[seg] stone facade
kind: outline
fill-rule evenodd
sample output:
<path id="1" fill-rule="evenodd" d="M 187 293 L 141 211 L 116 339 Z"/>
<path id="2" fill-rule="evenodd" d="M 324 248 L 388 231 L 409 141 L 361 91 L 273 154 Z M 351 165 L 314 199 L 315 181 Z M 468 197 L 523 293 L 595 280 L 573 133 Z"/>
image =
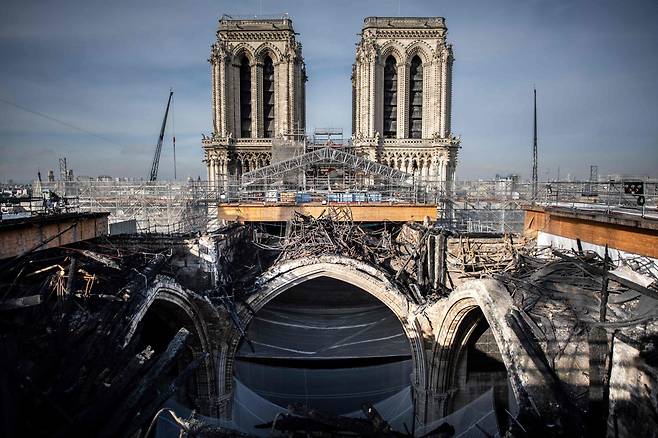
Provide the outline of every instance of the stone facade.
<path id="1" fill-rule="evenodd" d="M 307 79 L 301 44 L 296 41 L 292 22 L 289 18 L 236 20 L 221 17 L 216 42 L 212 45 L 210 57 L 212 85 L 212 107 L 213 131 L 211 136 L 203 139 L 204 158 L 210 183 L 220 189 L 225 189 L 229 178 L 269 164 L 271 156 L 272 143 L 278 139 L 289 139 L 305 129 L 305 83 Z"/>
<path id="2" fill-rule="evenodd" d="M 446 42 L 447 28 L 443 17 L 369 17 L 364 20 L 362 36 L 357 48 L 352 77 L 353 93 L 353 143 L 357 153 L 415 175 L 426 182 L 448 183 L 453 181 L 460 139 L 451 135 L 451 98 L 453 53 L 451 45 Z"/>
<path id="3" fill-rule="evenodd" d="M 454 177 L 460 140 L 451 134 L 451 120 L 452 46 L 446 42 L 447 28 L 443 17 L 369 17 L 364 20 L 362 38 L 358 44 L 352 76 L 353 94 L 353 145 L 356 153 L 387 165 L 416 175 L 417 180 L 449 189 Z M 237 20 L 224 18 L 220 19 L 217 39 L 211 50 L 213 134 L 203 139 L 204 158 L 210 183 L 221 190 L 226 190 L 230 178 L 238 178 L 244 173 L 269 164 L 272 159 L 272 146 L 280 140 L 300 139 L 305 129 L 305 83 L 307 79 L 300 43 L 296 41 L 291 19 L 286 18 Z"/>

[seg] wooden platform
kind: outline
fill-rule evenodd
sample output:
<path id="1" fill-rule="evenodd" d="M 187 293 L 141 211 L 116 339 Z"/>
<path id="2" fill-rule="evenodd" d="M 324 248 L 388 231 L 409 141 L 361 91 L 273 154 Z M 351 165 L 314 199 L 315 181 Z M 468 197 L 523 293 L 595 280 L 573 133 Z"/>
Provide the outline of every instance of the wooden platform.
<path id="1" fill-rule="evenodd" d="M 539 231 L 572 239 L 581 239 L 581 241 L 603 246 L 607 244 L 609 247 L 635 254 L 651 257 L 658 258 L 658 220 L 651 218 L 643 218 L 639 216 L 615 212 L 608 213 L 599 211 L 582 210 L 551 207 L 531 207 L 526 209 L 524 231 L 528 235 L 535 237 Z"/>
<path id="2" fill-rule="evenodd" d="M 108 219 L 109 213 L 65 213 L 49 215 L 36 216 L 20 219 L 5 220 L 0 223 L 0 259 L 22 255 L 31 251 L 56 247 L 108 234 Z"/>
<path id="3" fill-rule="evenodd" d="M 422 222 L 427 215 L 432 221 L 436 219 L 437 209 L 436 205 L 418 204 L 378 204 L 374 203 L 362 204 L 333 204 L 325 205 L 314 203 L 307 203 L 295 205 L 267 204 L 218 204 L 218 216 L 219 220 L 246 222 L 283 222 L 291 219 L 296 212 L 318 217 L 328 208 L 344 208 L 350 210 L 353 220 L 357 222 L 404 222 L 411 221 Z"/>

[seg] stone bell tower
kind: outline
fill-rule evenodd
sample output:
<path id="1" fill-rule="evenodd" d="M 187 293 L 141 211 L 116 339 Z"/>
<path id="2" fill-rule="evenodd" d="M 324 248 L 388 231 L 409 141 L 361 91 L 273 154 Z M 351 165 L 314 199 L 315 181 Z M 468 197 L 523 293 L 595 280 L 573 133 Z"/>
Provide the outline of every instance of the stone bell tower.
<path id="1" fill-rule="evenodd" d="M 453 181 L 460 139 L 451 135 L 451 113 L 453 53 L 451 45 L 446 42 L 447 28 L 443 17 L 367 17 L 364 21 L 361 39 L 357 46 L 352 78 L 353 92 L 353 143 L 357 152 L 390 166 L 416 175 L 419 180 L 444 186 Z"/>
<path id="2" fill-rule="evenodd" d="M 225 190 L 230 179 L 239 177 L 246 172 L 270 164 L 272 144 L 278 139 L 294 139 L 305 132 L 305 83 L 307 79 L 301 44 L 296 41 L 291 19 L 286 16 L 278 19 L 234 19 L 225 16 L 220 19 L 216 42 L 212 45 L 210 53 L 213 131 L 211 136 L 203 139 L 204 159 L 208 172 L 208 179 L 215 187 Z"/>

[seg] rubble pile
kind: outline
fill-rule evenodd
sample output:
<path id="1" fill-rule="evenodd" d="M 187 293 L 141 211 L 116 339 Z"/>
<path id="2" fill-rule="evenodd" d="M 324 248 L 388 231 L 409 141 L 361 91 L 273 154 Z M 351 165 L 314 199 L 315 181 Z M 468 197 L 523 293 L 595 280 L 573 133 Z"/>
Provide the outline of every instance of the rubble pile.
<path id="1" fill-rule="evenodd" d="M 445 246 L 448 233 L 439 228 L 430 227 L 411 222 L 403 224 L 378 223 L 376 228 L 353 222 L 349 209 L 331 207 L 327 209 L 317 218 L 299 213 L 288 223 L 285 236 L 278 236 L 265 232 L 258 233 L 259 238 L 252 242 L 258 249 L 271 251 L 277 255 L 272 264 L 294 259 L 311 258 L 323 255 L 341 255 L 377 266 L 385 271 L 400 288 L 408 292 L 410 299 L 417 303 L 424 303 L 429 296 L 446 294 L 448 290 L 445 284 L 446 279 Z M 252 279 L 259 272 L 253 272 Z"/>
<path id="2" fill-rule="evenodd" d="M 218 398 L 199 394 L 198 387 L 217 388 L 210 378 L 199 385 L 197 370 L 217 371 L 209 366 L 212 355 L 225 355 L 231 324 L 249 346 L 244 310 L 263 285 L 258 280 L 276 274 L 277 265 L 328 255 L 346 257 L 376 268 L 411 306 L 427 317 L 442 312 L 444 304 L 469 287 L 467 280 L 487 279 L 501 291 L 496 297 L 509 305 L 500 316 L 521 345 L 500 347 L 529 353 L 532 372 L 545 377 L 549 387 L 544 390 L 561 420 L 556 425 L 537 412 L 539 430 L 555 429 L 573 435 L 603 436 L 606 430 L 620 430 L 620 436 L 643 436 L 651 433 L 658 404 L 658 270 L 651 260 L 635 256 L 615 263 L 592 252 L 537 248 L 534 241 L 512 235 L 456 234 L 429 224 L 360 224 L 353 222 L 349 209 L 327 208 L 319 218 L 298 214 L 283 228 L 273 224 L 233 225 L 207 235 L 132 235 L 112 239 L 105 237 L 27 254 L 0 262 L 0 401 L 5 415 L 0 434 L 7 436 L 143 436 L 162 412 L 165 401 L 186 392 L 204 400 L 208 412 L 219 412 Z M 350 419 L 293 405 L 288 412 L 260 426 L 287 434 L 398 436 L 371 407 L 364 407 L 365 419 Z M 205 313 L 196 316 L 202 331 L 175 320 L 167 324 L 168 315 L 149 314 L 157 286 L 170 285 Z M 186 437 L 241 436 L 193 414 L 186 420 L 171 412 L 171 417 Z M 200 333 L 213 341 L 200 346 Z"/>
<path id="3" fill-rule="evenodd" d="M 145 344 L 135 324 L 148 296 L 148 288 L 164 270 L 173 250 L 151 253 L 123 250 L 106 241 L 52 249 L 5 261 L 0 272 L 1 292 L 0 315 L 0 397 L 5 419 L 2 434 L 6 436 L 100 436 L 127 436 L 147 426 L 163 401 L 170 397 L 205 358 L 201 357 L 189 363 L 179 364 L 183 351 L 191 340 L 189 331 L 181 327 L 166 346 L 160 348 Z"/>
<path id="4" fill-rule="evenodd" d="M 509 316 L 509 323 L 526 343 L 525 348 L 536 353 L 535 364 L 538 370 L 553 377 L 557 394 L 565 416 L 578 413 L 587 420 L 580 432 L 592 436 L 604 436 L 607 418 L 615 430 L 622 428 L 621 422 L 626 421 L 627 433 L 633 436 L 645 435 L 652 425 L 635 421 L 642 411 L 653 412 L 658 402 L 658 393 L 654 390 L 658 382 L 658 363 L 655 345 L 658 340 L 658 281 L 654 264 L 644 257 L 635 257 L 613 264 L 610 259 L 589 251 L 565 251 L 547 247 L 517 253 L 513 268 L 493 273 L 493 277 L 505 284 L 513 299 L 516 307 Z M 652 384 L 637 385 L 641 378 Z M 623 389 L 614 380 L 623 380 Z M 628 397 L 634 398 L 633 404 L 629 403 Z"/>

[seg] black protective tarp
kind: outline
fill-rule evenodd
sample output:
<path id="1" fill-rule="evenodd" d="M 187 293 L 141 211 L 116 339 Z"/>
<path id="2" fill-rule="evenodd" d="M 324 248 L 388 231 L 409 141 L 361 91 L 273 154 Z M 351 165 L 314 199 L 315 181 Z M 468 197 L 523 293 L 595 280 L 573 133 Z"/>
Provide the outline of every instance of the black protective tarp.
<path id="1" fill-rule="evenodd" d="M 318 369 L 279 367 L 241 361 L 236 362 L 235 374 L 236 378 L 258 395 L 284 408 L 293 403 L 300 403 L 304 405 L 341 414 L 359 410 L 362 403 L 367 402 L 376 403 L 392 396 L 408 386 L 412 370 L 411 359 L 392 363 L 352 368 L 326 369 Z"/>
<path id="2" fill-rule="evenodd" d="M 410 353 L 409 343 L 398 319 L 385 305 L 365 292 L 349 284 L 330 279 L 304 283 L 274 300 L 259 311 L 249 325 L 247 334 L 254 350 L 244 343 L 239 350 L 238 357 L 247 358 L 287 358 L 310 359 L 409 357 Z"/>
<path id="3" fill-rule="evenodd" d="M 250 343 L 244 342 L 240 345 L 235 363 L 236 395 L 236 414 L 246 426 L 262 418 L 271 421 L 272 414 L 295 403 L 341 415 L 356 415 L 361 412 L 361 406 L 365 401 L 381 406 L 386 414 L 385 418 L 398 422 L 409 421 L 411 413 L 410 380 L 412 365 L 409 342 L 398 319 L 382 302 L 355 286 L 329 278 L 321 278 L 303 283 L 280 295 L 257 312 L 246 331 Z"/>
<path id="4" fill-rule="evenodd" d="M 336 309 L 332 309 L 332 313 L 308 310 L 304 311 L 296 308 L 284 308 L 272 306 L 261 310 L 251 323 L 247 335 L 253 345 L 254 351 L 244 342 L 238 353 L 239 357 L 297 358 L 304 359 L 409 356 L 409 343 L 397 319 L 386 307 L 376 306 Z"/>

